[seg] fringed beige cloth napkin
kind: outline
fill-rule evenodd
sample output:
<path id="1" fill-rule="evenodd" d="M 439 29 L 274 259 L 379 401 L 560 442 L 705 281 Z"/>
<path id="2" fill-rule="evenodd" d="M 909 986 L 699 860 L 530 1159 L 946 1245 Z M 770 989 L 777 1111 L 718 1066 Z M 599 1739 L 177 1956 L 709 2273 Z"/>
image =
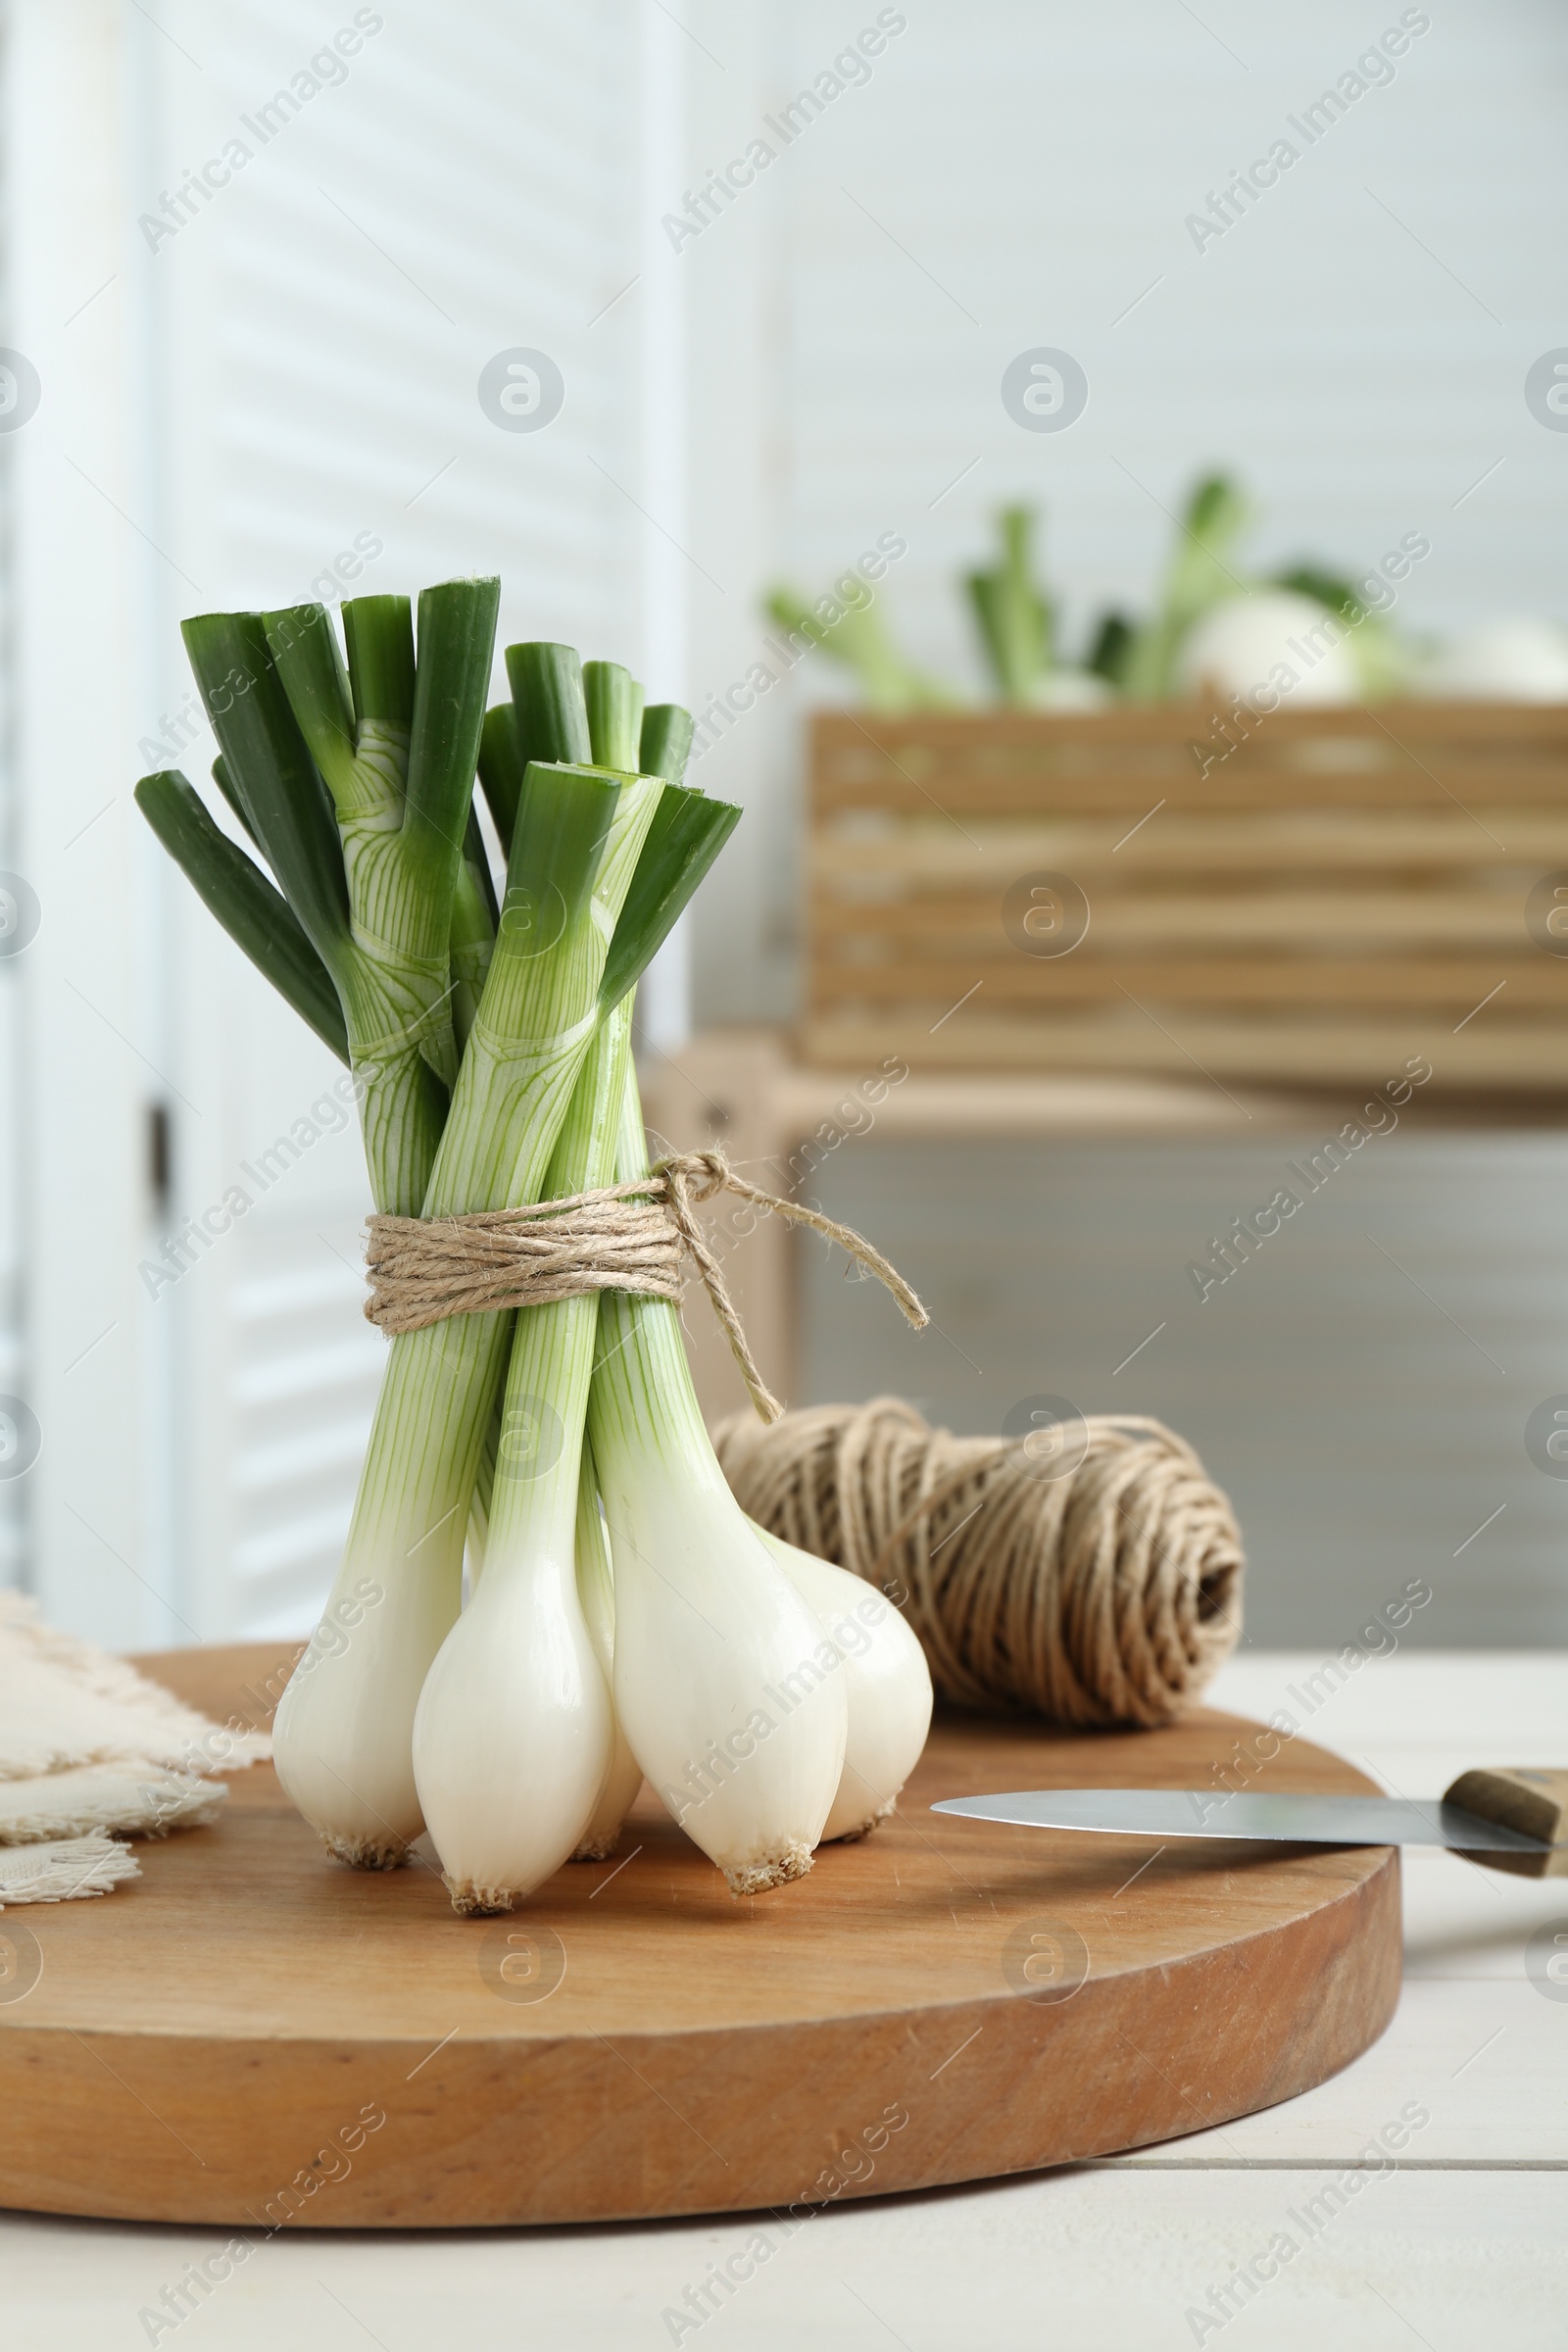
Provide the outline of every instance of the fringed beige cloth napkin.
<path id="1" fill-rule="evenodd" d="M 266 1759 L 271 1751 L 268 1734 L 220 1728 L 123 1662 L 38 1622 L 35 1602 L 14 1593 L 0 1593 L 0 1906 L 98 1894 L 139 1872 L 134 1858 L 115 1837 L 147 1837 L 213 1821 L 227 1792 L 210 1774 Z"/>

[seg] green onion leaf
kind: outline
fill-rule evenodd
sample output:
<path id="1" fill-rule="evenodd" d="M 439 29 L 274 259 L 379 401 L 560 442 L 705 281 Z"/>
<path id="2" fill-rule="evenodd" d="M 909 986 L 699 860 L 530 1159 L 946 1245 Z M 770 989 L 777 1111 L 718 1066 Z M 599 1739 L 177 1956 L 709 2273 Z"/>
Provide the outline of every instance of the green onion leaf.
<path id="1" fill-rule="evenodd" d="M 644 691 L 628 670 L 614 662 L 595 661 L 584 663 L 582 674 L 592 757 L 596 763 L 621 772 L 637 772 Z"/>
<path id="2" fill-rule="evenodd" d="M 179 865 L 211 912 L 263 974 L 343 1062 L 350 1060 L 343 1013 L 332 979 L 289 906 L 243 850 L 223 835 L 182 772 L 159 771 L 139 780 L 134 797 L 163 846 Z"/>
<path id="3" fill-rule="evenodd" d="M 1003 546 L 1001 562 L 991 568 L 968 574 L 966 582 L 984 648 L 1002 700 L 1012 705 L 1028 705 L 1040 680 L 1050 671 L 1052 658 L 1053 614 L 1049 601 L 1033 582 L 1031 547 L 1034 510 L 1017 505 L 1004 510 L 999 518 Z"/>
<path id="4" fill-rule="evenodd" d="M 591 896 L 617 803 L 619 779 L 587 766 L 531 760 L 525 776 L 508 870 L 506 898 L 498 927 L 498 953 L 532 956 L 539 953 L 543 930 L 559 934 L 576 922 Z M 562 788 L 569 777 L 576 789 Z"/>
<path id="5" fill-rule="evenodd" d="M 738 823 L 742 810 L 733 805 L 709 799 L 696 789 L 666 783 L 657 808 L 612 939 L 600 989 L 600 1006 L 607 1012 L 637 983 Z"/>
<path id="6" fill-rule="evenodd" d="M 471 796 L 484 717 L 484 698 L 492 666 L 500 586 L 497 577 L 448 581 L 421 591 L 418 604 L 418 651 L 409 754 L 404 846 L 429 867 L 428 883 L 449 893 L 454 886 Z"/>
<path id="7" fill-rule="evenodd" d="M 341 964 L 349 940 L 349 906 L 342 848 L 328 793 L 291 709 L 269 649 L 260 613 L 216 613 L 186 619 L 182 633 L 205 709 L 258 842 L 277 883 L 328 970 Z"/>
<path id="8" fill-rule="evenodd" d="M 356 747 L 356 728 L 345 668 L 332 622 L 323 605 L 316 603 L 269 612 L 262 615 L 268 645 L 299 728 L 341 814 L 346 798 L 352 794 Z"/>
<path id="9" fill-rule="evenodd" d="M 225 802 L 251 841 L 258 846 L 256 832 L 250 813 L 232 777 L 226 761 L 220 755 L 212 763 L 212 776 Z"/>
<path id="10" fill-rule="evenodd" d="M 592 757 L 581 662 L 574 648 L 549 642 L 529 642 L 507 648 L 506 665 L 515 712 L 517 760 L 522 770 L 532 761 L 571 765 L 589 765 Z"/>
<path id="11" fill-rule="evenodd" d="M 342 609 L 356 732 L 368 721 L 407 728 L 412 724 L 416 695 L 416 659 L 411 599 L 402 595 L 375 595 L 346 601 Z"/>
<path id="12" fill-rule="evenodd" d="M 693 740 L 694 726 L 691 713 L 678 704 L 648 706 L 643 712 L 637 767 L 642 774 L 658 775 L 670 784 L 680 785 L 683 781 Z"/>
<path id="13" fill-rule="evenodd" d="M 516 708 L 511 701 L 494 706 L 485 716 L 477 762 L 478 777 L 499 835 L 504 856 L 510 858 L 517 807 L 527 763 L 520 756 Z"/>
<path id="14" fill-rule="evenodd" d="M 476 808 L 470 801 L 465 832 L 463 854 L 464 863 L 487 912 L 492 933 L 499 918 L 499 905 L 496 897 L 493 873 Z"/>

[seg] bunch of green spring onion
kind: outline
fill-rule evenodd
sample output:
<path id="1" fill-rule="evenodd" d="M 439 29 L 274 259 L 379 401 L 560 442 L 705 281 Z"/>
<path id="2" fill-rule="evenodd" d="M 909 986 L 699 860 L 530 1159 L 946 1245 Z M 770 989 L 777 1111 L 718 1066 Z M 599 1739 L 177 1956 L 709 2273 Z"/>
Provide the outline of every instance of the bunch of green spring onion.
<path id="1" fill-rule="evenodd" d="M 341 1566 L 319 1627 L 280 1702 L 273 1742 L 282 1785 L 335 1855 L 361 1867 L 394 1866 L 427 1831 L 460 1912 L 507 1910 L 567 1860 L 607 1855 L 644 1776 L 739 1894 L 801 1876 L 822 1838 L 858 1834 L 886 1812 L 924 1741 L 932 1693 L 919 1643 L 880 1595 L 754 1527 L 728 1494 L 697 1407 L 674 1306 L 614 1292 L 453 1318 L 393 1337 Z M 431 1218 L 520 1206 L 649 1177 L 630 1041 L 634 986 L 737 822 L 738 810 L 683 784 L 692 721 L 676 705 L 649 708 L 628 671 L 545 642 L 506 649 L 510 699 L 486 710 L 499 593 L 494 579 L 444 582 L 409 599 L 371 596 L 343 605 L 343 645 L 322 606 L 188 620 L 184 640 L 220 752 L 213 780 L 257 856 L 240 847 L 177 771 L 142 778 L 137 802 L 211 911 L 354 1076 L 376 1209 Z M 478 779 L 507 863 L 496 876 L 473 800 Z"/>

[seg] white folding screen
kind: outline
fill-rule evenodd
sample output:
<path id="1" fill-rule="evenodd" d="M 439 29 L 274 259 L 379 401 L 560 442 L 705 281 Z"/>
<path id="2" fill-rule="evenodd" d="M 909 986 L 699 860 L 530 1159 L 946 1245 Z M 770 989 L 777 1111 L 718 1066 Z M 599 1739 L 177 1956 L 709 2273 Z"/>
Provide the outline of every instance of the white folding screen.
<path id="1" fill-rule="evenodd" d="M 117 12 L 106 6 L 48 10 L 25 5 L 10 9 L 5 36 L 6 346 L 24 355 L 39 385 L 36 413 L 6 435 L 10 857 L 38 901 L 38 934 L 7 975 L 18 1025 L 18 1080 L 9 1122 L 18 1143 L 18 1256 L 24 1343 L 16 1386 L 36 1421 L 42 1450 L 25 1479 L 29 1579 L 62 1622 L 99 1626 L 110 1640 L 165 1633 L 172 1621 L 159 1603 L 158 1478 L 149 1446 L 150 1334 L 139 1305 L 135 1267 L 150 1235 L 145 1144 L 151 1071 L 142 939 L 147 868 L 124 813 L 126 771 L 146 718 L 134 649 L 146 602 L 140 583 L 147 516 L 131 460 L 136 434 L 129 349 L 127 143 L 134 113 Z"/>
<path id="2" fill-rule="evenodd" d="M 29 1577 L 55 1619 L 126 1643 L 306 1627 L 341 1543 L 383 1350 L 359 1312 L 363 1164 L 337 1069 L 204 914 L 128 804 L 135 774 L 169 764 L 204 780 L 213 746 L 190 694 L 177 626 L 186 612 L 400 588 L 466 570 L 502 574 L 501 643 L 545 634 L 634 664 L 656 694 L 682 694 L 677 308 L 639 201 L 679 122 L 676 30 L 657 7 L 461 4 L 420 12 L 236 0 L 128 12 L 111 0 L 11 0 L 7 82 L 10 304 L 3 341 L 30 353 L 44 387 L 37 416 L 7 448 L 19 503 L 9 549 L 18 853 L 46 911 L 38 940 L 17 963 L 30 1062 L 18 1083 L 26 1178 L 18 1228 L 28 1270 L 22 1372 L 44 1441 L 29 1477 Z M 516 351 L 545 352 L 561 373 L 561 411 L 541 429 L 515 429 L 480 381 L 487 365 Z M 62 196 L 43 156 L 65 146 L 87 158 Z M 168 1140 L 168 1195 L 156 1192 L 155 1113 Z"/>
<path id="3" fill-rule="evenodd" d="M 0 1588 L 18 1582 L 24 1567 L 28 1494 L 20 1392 L 24 1383 L 22 1330 L 19 1173 L 21 957 L 30 944 L 30 909 L 13 875 L 19 857 L 15 776 L 14 705 L 14 624 L 11 519 L 14 497 L 13 442 L 25 391 L 7 353 L 0 354 Z M 4 148 L 0 146 L 0 322 L 9 318 L 11 295 L 7 267 L 10 179 Z M 0 46 L 0 82 L 5 73 L 5 49 Z"/>

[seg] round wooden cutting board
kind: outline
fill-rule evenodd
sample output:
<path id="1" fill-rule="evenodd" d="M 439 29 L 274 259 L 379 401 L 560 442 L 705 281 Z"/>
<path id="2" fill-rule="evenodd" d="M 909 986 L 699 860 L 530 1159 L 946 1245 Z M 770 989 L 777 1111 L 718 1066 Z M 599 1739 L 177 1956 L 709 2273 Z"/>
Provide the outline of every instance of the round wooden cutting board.
<path id="1" fill-rule="evenodd" d="M 1395 1853 L 1075 1836 L 931 1815 L 934 1797 L 1054 1784 L 1204 1786 L 1255 1727 L 1205 1710 L 1165 1732 L 1078 1736 L 963 1717 L 941 1720 L 896 1817 L 865 1841 L 824 1848 L 804 1883 L 741 1903 L 644 1790 L 613 1860 L 567 1867 L 508 1920 L 459 1920 L 430 1867 L 358 1875 L 329 1860 L 263 1767 L 236 1774 L 220 1823 L 137 1847 L 142 1876 L 101 1899 L 11 1909 L 0 1916 L 0 2204 L 60 2213 L 271 2229 L 462 2226 L 590 2221 L 811 2204 L 984 2178 L 1129 2148 L 1219 2124 L 1315 2085 L 1366 2048 L 1391 2018 L 1399 1983 L 1400 1903 Z M 217 1719 L 258 1721 L 279 1652 L 256 1644 L 139 1661 Z M 1296 1740 L 1249 1786 L 1356 1792 L 1372 1786 L 1346 1763 Z"/>

